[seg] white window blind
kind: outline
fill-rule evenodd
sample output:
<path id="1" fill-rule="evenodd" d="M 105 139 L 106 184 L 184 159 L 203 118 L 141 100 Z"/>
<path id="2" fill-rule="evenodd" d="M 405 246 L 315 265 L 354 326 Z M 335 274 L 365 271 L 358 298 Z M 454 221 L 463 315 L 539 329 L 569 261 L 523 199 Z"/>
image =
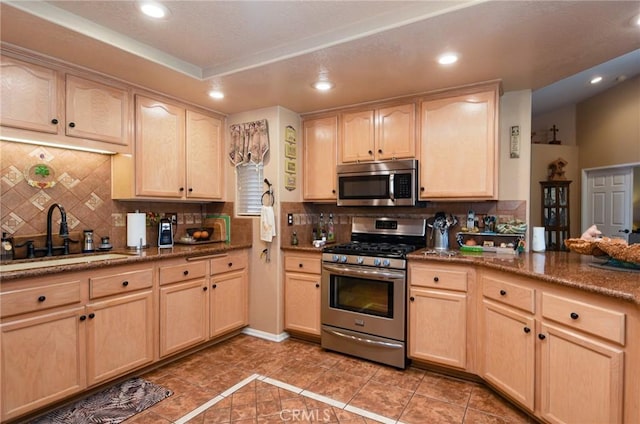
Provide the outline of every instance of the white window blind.
<path id="1" fill-rule="evenodd" d="M 263 165 L 250 162 L 236 167 L 237 185 L 236 193 L 237 205 L 237 215 L 252 215 L 259 216 L 261 211 L 261 198 L 263 191 Z"/>

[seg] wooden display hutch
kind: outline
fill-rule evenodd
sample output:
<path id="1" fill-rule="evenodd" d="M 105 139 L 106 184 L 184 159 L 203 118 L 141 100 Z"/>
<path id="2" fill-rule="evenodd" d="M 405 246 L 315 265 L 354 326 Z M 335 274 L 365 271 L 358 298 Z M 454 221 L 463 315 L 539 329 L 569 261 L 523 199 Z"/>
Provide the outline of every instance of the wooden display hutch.
<path id="1" fill-rule="evenodd" d="M 545 238 L 546 250 L 554 251 L 565 250 L 564 240 L 569 238 L 570 222 L 570 207 L 569 196 L 570 185 L 572 181 L 566 180 L 558 180 L 556 181 L 541 181 L 541 216 L 543 225 L 545 229 Z"/>

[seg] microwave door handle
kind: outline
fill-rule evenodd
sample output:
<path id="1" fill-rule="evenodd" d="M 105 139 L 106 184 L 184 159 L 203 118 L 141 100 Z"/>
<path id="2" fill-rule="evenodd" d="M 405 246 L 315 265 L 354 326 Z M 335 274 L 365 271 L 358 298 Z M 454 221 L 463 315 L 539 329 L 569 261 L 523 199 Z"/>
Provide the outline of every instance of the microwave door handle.
<path id="1" fill-rule="evenodd" d="M 393 173 L 392 172 L 389 176 L 389 196 L 391 201 L 394 202 L 395 202 L 394 186 L 394 180 L 395 174 Z"/>

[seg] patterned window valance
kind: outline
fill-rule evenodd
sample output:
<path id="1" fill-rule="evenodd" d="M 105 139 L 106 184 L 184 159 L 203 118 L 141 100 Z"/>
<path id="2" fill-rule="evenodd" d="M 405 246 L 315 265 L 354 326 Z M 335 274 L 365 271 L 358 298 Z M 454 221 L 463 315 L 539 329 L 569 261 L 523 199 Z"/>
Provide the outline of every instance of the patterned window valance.
<path id="1" fill-rule="evenodd" d="M 261 164 L 269 148 L 269 138 L 267 120 L 263 120 L 233 125 L 230 126 L 231 142 L 229 158 L 234 167 L 244 163 L 252 162 L 256 164 Z"/>

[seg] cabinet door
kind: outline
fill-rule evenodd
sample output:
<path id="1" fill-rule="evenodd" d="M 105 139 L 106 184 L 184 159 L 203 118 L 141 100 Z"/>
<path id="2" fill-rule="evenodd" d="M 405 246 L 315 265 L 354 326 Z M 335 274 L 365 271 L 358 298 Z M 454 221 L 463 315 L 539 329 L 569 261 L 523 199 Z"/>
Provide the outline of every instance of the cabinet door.
<path id="1" fill-rule="evenodd" d="M 187 173 L 186 182 L 186 197 L 204 199 L 222 199 L 224 186 L 223 157 L 224 150 L 223 141 L 223 126 L 221 120 L 192 111 L 186 110 L 186 169 Z"/>
<path id="2" fill-rule="evenodd" d="M 164 198 L 172 198 L 177 199 L 185 196 L 185 110 L 176 106 L 140 96 L 136 96 L 136 128 L 135 163 L 136 195 Z"/>
<path id="3" fill-rule="evenodd" d="M 87 310 L 87 333 L 88 337 L 87 352 L 87 363 L 88 367 L 87 382 L 89 386 L 115 377 L 146 364 L 153 362 L 154 357 L 153 350 L 154 332 L 153 317 L 153 296 L 151 290 L 138 293 L 88 305 Z"/>
<path id="4" fill-rule="evenodd" d="M 540 333 L 545 337 L 541 342 L 542 347 L 541 364 L 541 413 L 544 419 L 552 423 L 622 423 L 624 351 L 584 336 L 577 332 L 564 330 L 558 327 L 542 324 Z"/>
<path id="5" fill-rule="evenodd" d="M 212 280 L 210 284 L 211 288 L 210 295 L 210 337 L 214 337 L 236 329 L 242 328 L 248 324 L 248 280 L 246 271 L 242 271 L 216 275 Z"/>
<path id="6" fill-rule="evenodd" d="M 530 410 L 534 409 L 535 333 L 534 316 L 518 312 L 514 309 L 500 306 L 483 299 L 481 325 L 479 336 L 481 375 L 484 379 Z"/>
<path id="7" fill-rule="evenodd" d="M 119 145 L 129 145 L 129 97 L 127 91 L 88 80 L 71 75 L 66 75 L 66 135 L 74 137 L 91 139 Z"/>
<path id="8" fill-rule="evenodd" d="M 80 391 L 85 387 L 85 327 L 80 317 L 86 317 L 83 306 L 23 320 L 18 319 L 1 325 L 1 359 L 2 421 L 18 416 Z"/>
<path id="9" fill-rule="evenodd" d="M 312 335 L 319 336 L 321 328 L 320 321 L 320 275 L 312 274 L 290 273 L 285 273 L 285 329 L 290 330 L 297 331 Z"/>
<path id="10" fill-rule="evenodd" d="M 416 154 L 416 143 L 415 104 L 407 104 L 379 109 L 377 113 L 376 160 L 386 160 L 406 158 L 415 158 Z"/>
<path id="11" fill-rule="evenodd" d="M 458 293 L 439 290 L 420 289 L 412 287 L 410 291 L 409 304 L 409 333 L 408 344 L 410 357 L 464 369 L 466 368 L 467 318 L 467 293 Z"/>
<path id="12" fill-rule="evenodd" d="M 336 116 L 327 118 L 304 121 L 304 130 L 303 191 L 304 200 L 336 200 L 336 162 L 337 122 Z"/>
<path id="13" fill-rule="evenodd" d="M 207 340 L 207 306 L 208 302 L 207 283 L 204 278 L 165 286 L 160 288 L 160 356 L 163 357 L 187 348 Z"/>
<path id="14" fill-rule="evenodd" d="M 374 110 L 366 110 L 368 111 L 344 113 L 341 116 L 341 136 L 339 149 L 340 153 L 340 163 L 371 161 L 375 160 L 375 115 Z"/>
<path id="15" fill-rule="evenodd" d="M 53 134 L 57 134 L 59 127 L 62 123 L 63 117 L 59 108 L 58 79 L 57 73 L 53 70 L 7 57 L 2 55 L 0 72 L 1 84 L 1 107 L 0 122 L 2 126 L 24 129 Z"/>
<path id="16" fill-rule="evenodd" d="M 449 98 L 422 102 L 421 111 L 420 199 L 493 199 L 497 197 L 497 168 L 496 111 L 497 103 L 495 90 L 471 95 L 465 95 Z"/>

